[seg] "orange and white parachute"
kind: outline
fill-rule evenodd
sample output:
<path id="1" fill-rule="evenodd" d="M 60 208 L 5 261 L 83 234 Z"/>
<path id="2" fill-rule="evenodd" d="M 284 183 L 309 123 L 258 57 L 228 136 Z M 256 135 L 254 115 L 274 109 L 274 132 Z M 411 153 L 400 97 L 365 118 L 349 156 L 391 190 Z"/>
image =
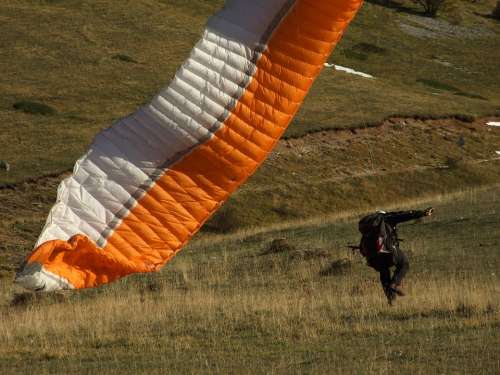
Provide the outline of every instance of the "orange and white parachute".
<path id="1" fill-rule="evenodd" d="M 88 151 L 76 164 L 72 176 L 61 183 L 57 199 L 33 251 L 16 277 L 16 281 L 28 289 L 48 291 L 63 289 L 96 287 L 133 273 L 157 271 L 177 253 L 215 211 L 261 164 L 286 129 L 343 32 L 361 5 L 363 0 L 230 0 L 225 7 L 210 19 L 202 37 L 173 79 L 151 102 L 97 135 Z"/>

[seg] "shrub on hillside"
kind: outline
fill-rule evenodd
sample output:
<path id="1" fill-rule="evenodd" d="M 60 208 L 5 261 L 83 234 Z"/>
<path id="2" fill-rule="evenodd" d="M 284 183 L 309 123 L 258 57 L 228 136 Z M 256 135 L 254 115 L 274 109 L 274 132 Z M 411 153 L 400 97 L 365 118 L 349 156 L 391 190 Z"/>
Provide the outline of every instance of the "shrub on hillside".
<path id="1" fill-rule="evenodd" d="M 274 239 L 269 245 L 260 255 L 278 254 L 281 253 L 291 253 L 289 252 L 295 251 L 295 247 L 288 242 L 286 238 L 277 238 L 279 239 Z"/>
<path id="2" fill-rule="evenodd" d="M 231 206 L 226 204 L 220 209 L 209 220 L 204 226 L 204 230 L 211 232 L 218 233 L 226 233 L 233 232 L 240 228 L 242 224 L 239 214 L 236 209 Z"/>
<path id="3" fill-rule="evenodd" d="M 439 10 L 445 2 L 445 0 L 412 0 L 416 3 L 422 6 L 424 10 L 424 14 L 431 17 L 435 17 L 437 14 Z"/>
<path id="4" fill-rule="evenodd" d="M 500 20 L 500 1 L 497 1 L 497 4 L 494 10 L 493 11 L 491 16 L 495 19 Z"/>

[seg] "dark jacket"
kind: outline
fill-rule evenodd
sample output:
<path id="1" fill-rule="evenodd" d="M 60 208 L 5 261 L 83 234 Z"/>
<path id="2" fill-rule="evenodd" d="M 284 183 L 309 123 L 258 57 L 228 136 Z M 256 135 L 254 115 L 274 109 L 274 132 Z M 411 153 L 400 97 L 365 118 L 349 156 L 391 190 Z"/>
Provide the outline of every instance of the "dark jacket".
<path id="1" fill-rule="evenodd" d="M 425 212 L 424 211 L 414 210 L 409 210 L 411 211 L 406 211 L 390 212 L 384 213 L 384 220 L 388 223 L 394 226 L 395 226 L 400 223 L 417 219 L 421 218 L 425 216 Z"/>
<path id="2" fill-rule="evenodd" d="M 384 213 L 384 221 L 391 226 L 396 246 L 399 251 L 399 239 L 397 233 L 397 225 L 401 223 L 421 218 L 425 216 L 425 211 L 412 210 L 410 211 L 406 211 L 390 212 Z"/>

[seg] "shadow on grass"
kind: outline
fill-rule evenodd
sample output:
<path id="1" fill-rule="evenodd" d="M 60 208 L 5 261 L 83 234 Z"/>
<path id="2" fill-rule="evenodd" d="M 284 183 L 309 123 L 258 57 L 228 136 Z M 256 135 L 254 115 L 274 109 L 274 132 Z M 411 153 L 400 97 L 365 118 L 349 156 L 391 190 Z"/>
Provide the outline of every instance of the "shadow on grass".
<path id="1" fill-rule="evenodd" d="M 125 54 L 116 54 L 112 56 L 112 59 L 127 63 L 129 63 L 138 64 L 138 61 L 129 56 Z"/>
<path id="2" fill-rule="evenodd" d="M 349 59 L 357 60 L 360 61 L 364 61 L 368 60 L 368 59 L 371 54 L 382 55 L 387 55 L 387 49 L 383 48 L 371 43 L 363 42 L 355 45 L 351 48 L 343 51 L 343 55 Z"/>
<path id="3" fill-rule="evenodd" d="M 50 115 L 54 115 L 56 112 L 56 110 L 50 106 L 42 103 L 31 101 L 20 101 L 13 104 L 13 108 L 19 111 L 30 114 L 37 115 L 43 115 L 45 116 Z"/>
<path id="4" fill-rule="evenodd" d="M 24 292 L 14 294 L 10 304 L 11 307 L 26 309 L 33 306 L 58 304 L 68 302 L 68 295 L 63 293 L 40 293 Z"/>
<path id="5" fill-rule="evenodd" d="M 431 79 L 420 78 L 416 80 L 416 82 L 421 83 L 427 86 L 435 89 L 453 92 L 458 92 L 462 91 L 458 88 L 454 86 L 435 80 Z"/>
<path id="6" fill-rule="evenodd" d="M 446 91 L 453 93 L 454 95 L 461 96 L 473 99 L 488 101 L 488 99 L 480 95 L 472 93 L 467 93 L 456 87 L 436 80 L 419 78 L 415 82 L 421 83 L 428 87 L 439 90 Z"/>
<path id="7" fill-rule="evenodd" d="M 438 308 L 427 311 L 408 313 L 399 313 L 383 312 L 379 315 L 384 319 L 398 321 L 405 321 L 417 319 L 422 319 L 435 318 L 439 319 L 462 318 L 471 318 L 475 316 L 487 316 L 495 313 L 495 309 L 492 305 L 488 305 L 484 308 L 479 308 L 475 306 L 460 303 L 453 309 L 440 309 Z"/>
<path id="8" fill-rule="evenodd" d="M 425 13 L 416 10 L 410 7 L 404 5 L 404 3 L 398 1 L 388 0 L 366 0 L 367 2 L 384 7 L 388 8 L 393 9 L 398 12 L 413 15 L 421 16 L 426 17 Z"/>
<path id="9" fill-rule="evenodd" d="M 387 53 L 387 49 L 368 42 L 362 42 L 353 46 L 352 49 L 354 51 L 361 52 L 359 53 L 373 54 L 386 55 Z"/>
<path id="10" fill-rule="evenodd" d="M 319 249 L 313 249 L 299 250 L 293 251 L 290 255 L 290 260 L 309 261 L 311 260 L 326 259 L 330 258 L 330 254 L 326 250 L 318 248 Z"/>
<path id="11" fill-rule="evenodd" d="M 468 93 L 460 91 L 461 92 L 455 92 L 454 95 L 461 96 L 473 99 L 483 100 L 484 101 L 488 101 L 489 99 L 477 94 L 472 93 Z"/>
<path id="12" fill-rule="evenodd" d="M 328 276 L 343 275 L 352 269 L 352 262 L 348 259 L 338 259 L 340 260 L 333 261 L 328 267 L 320 271 L 320 276 Z"/>

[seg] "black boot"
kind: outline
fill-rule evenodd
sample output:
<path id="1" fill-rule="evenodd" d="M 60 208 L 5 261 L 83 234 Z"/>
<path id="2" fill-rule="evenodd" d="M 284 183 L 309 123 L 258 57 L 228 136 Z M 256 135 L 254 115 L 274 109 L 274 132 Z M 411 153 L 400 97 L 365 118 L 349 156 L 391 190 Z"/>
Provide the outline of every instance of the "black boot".
<path id="1" fill-rule="evenodd" d="M 391 307 L 396 299 L 397 295 L 397 294 L 395 290 L 390 287 L 388 287 L 384 289 L 389 305 L 391 305 Z"/>
<path id="2" fill-rule="evenodd" d="M 391 284 L 389 288 L 396 294 L 399 296 L 406 296 L 406 294 L 403 290 L 400 285 L 392 284 Z"/>

